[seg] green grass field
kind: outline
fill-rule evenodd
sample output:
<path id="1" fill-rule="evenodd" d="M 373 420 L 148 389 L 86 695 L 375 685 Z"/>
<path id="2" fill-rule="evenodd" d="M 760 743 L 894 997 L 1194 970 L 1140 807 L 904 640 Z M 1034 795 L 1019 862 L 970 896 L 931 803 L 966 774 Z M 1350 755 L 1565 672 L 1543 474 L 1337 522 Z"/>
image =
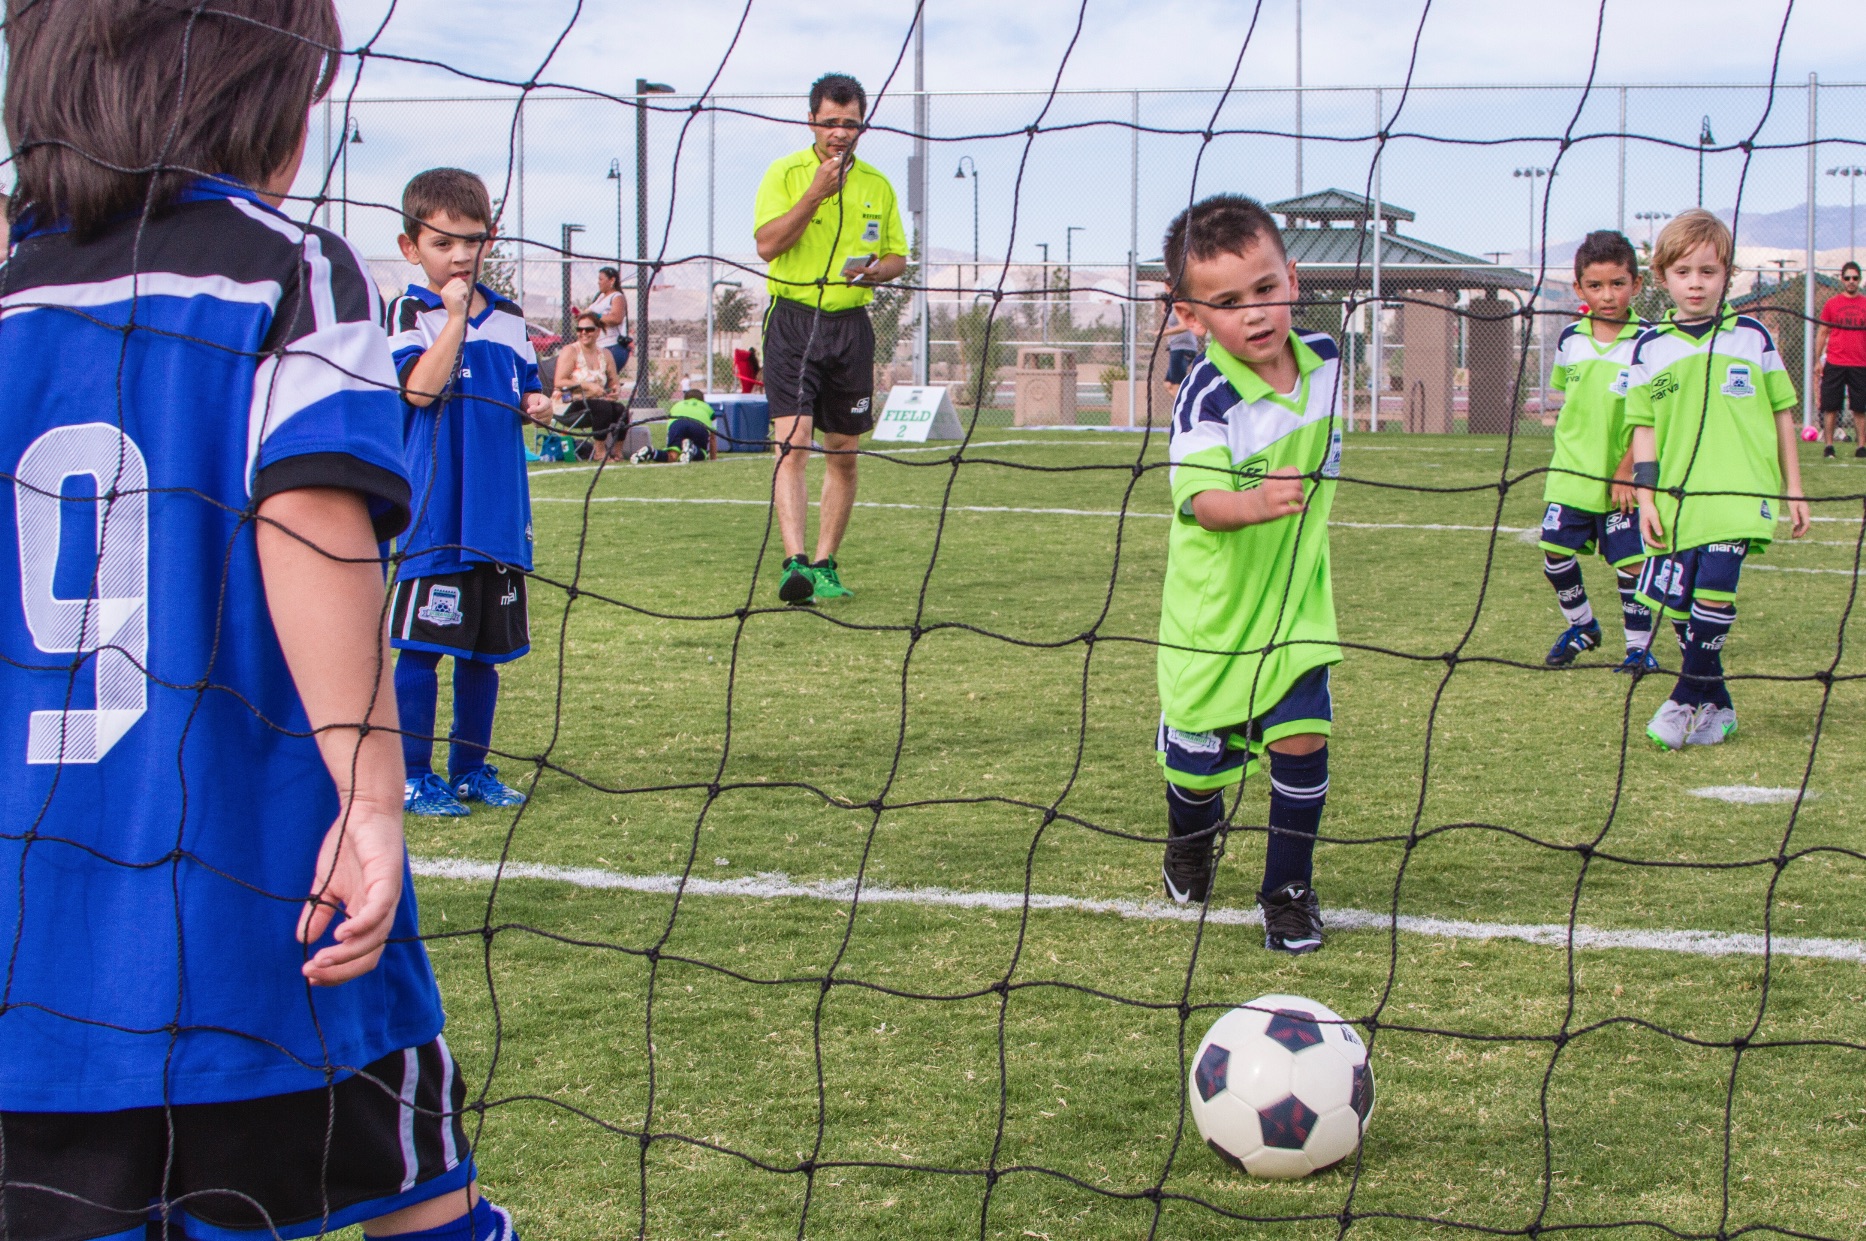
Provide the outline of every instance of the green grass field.
<path id="1" fill-rule="evenodd" d="M 1165 550 L 1166 476 L 1129 433 L 990 428 L 955 474 L 945 448 L 869 459 L 841 564 L 857 598 L 827 614 L 777 607 L 768 457 L 594 472 L 544 464 L 532 477 L 540 576 L 531 599 L 534 652 L 507 672 L 496 743 L 506 776 L 535 793 L 524 810 L 408 823 L 416 857 L 526 864 L 506 879 L 422 877 L 416 888 L 451 1017 L 448 1036 L 473 1085 L 483 1185 L 540 1237 L 761 1237 L 961 1237 L 1289 1237 L 1369 1238 L 1471 1235 L 1429 1219 L 1504 1231 L 1645 1221 L 1590 1236 L 1729 1235 L 1760 1224 L 1833 1238 L 1866 1235 L 1866 867 L 1859 858 L 1866 701 L 1857 618 L 1842 648 L 1862 504 L 1821 503 L 1810 539 L 1751 559 L 1726 660 L 1734 675 L 1801 677 L 1838 663 L 1839 680 L 1736 680 L 1741 733 L 1724 747 L 1663 755 L 1642 734 L 1672 679 L 1617 677 L 1618 615 L 1610 572 L 1587 567 L 1609 646 L 1570 671 L 1540 668 L 1561 623 L 1534 548 L 1511 530 L 1492 538 L 1507 445 L 1495 438 L 1350 435 L 1331 538 L 1346 662 L 1337 670 L 1332 785 L 1316 877 L 1326 907 L 1485 924 L 1457 934 L 1338 928 L 1318 955 L 1272 958 L 1255 928 L 1070 908 L 1024 910 L 1020 893 L 1158 903 L 1161 833 L 1153 647 Z M 1360 1165 L 1291 1184 L 1248 1181 L 1206 1151 L 1181 1110 L 1187 1056 L 1221 1008 L 1273 990 L 1312 996 L 1367 1026 L 1379 1101 Z M 1826 956 L 1679 952 L 1682 936 L 1575 950 L 1510 929 L 1570 922 L 1609 931 L 1748 933 L 1846 941 Z M 1221 867 L 1213 911 L 1251 908 L 1263 838 L 1239 833 Z M 824 885 L 857 877 L 896 896 L 930 888 L 1009 899 L 850 901 Z M 1806 802 L 1735 805 L 1692 795 L 1706 786 L 1800 787 Z M 1866 469 L 1807 457 L 1815 494 L 1866 493 Z M 1510 489 L 1500 522 L 1518 530 L 1540 522 L 1541 478 Z M 750 884 L 673 896 L 626 877 L 683 875 Z M 1517 479 L 1547 462 L 1547 439 L 1518 441 L 1506 468 Z M 1266 782 L 1250 781 L 1236 821 L 1263 823 Z M 543 877 L 542 866 L 599 872 L 633 889 Z"/>

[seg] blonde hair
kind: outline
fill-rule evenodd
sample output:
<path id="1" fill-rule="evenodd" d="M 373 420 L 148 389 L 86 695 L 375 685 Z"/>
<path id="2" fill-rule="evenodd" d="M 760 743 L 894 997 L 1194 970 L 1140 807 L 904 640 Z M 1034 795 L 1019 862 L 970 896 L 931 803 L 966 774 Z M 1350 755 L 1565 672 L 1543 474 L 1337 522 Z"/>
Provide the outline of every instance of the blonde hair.
<path id="1" fill-rule="evenodd" d="M 1651 268 L 1654 273 L 1662 273 L 1700 244 L 1709 243 L 1727 272 L 1734 272 L 1734 238 L 1728 226 L 1711 212 L 1702 208 L 1693 208 L 1682 212 L 1666 224 L 1659 234 L 1652 256 Z"/>

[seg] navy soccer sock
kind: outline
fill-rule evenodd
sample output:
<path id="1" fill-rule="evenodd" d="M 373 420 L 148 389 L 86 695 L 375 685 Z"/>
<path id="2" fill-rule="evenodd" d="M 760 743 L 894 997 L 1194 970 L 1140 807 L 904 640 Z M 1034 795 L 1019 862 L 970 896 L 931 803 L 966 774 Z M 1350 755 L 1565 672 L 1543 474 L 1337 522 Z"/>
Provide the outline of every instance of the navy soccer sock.
<path id="1" fill-rule="evenodd" d="M 1312 887 L 1313 851 L 1328 791 L 1328 751 L 1326 746 L 1304 756 L 1271 751 L 1271 783 L 1268 837 L 1262 893 L 1269 894 L 1295 882 Z"/>
<path id="2" fill-rule="evenodd" d="M 1594 622 L 1594 616 L 1588 599 L 1577 559 L 1572 556 L 1557 556 L 1545 553 L 1544 572 L 1556 592 L 1559 606 L 1570 625 L 1584 627 Z"/>
<path id="3" fill-rule="evenodd" d="M 421 1231 L 393 1234 L 393 1241 L 518 1241 L 518 1234 L 509 1213 L 482 1196 L 472 1209 L 449 1223 Z M 377 1241 L 374 1237 L 365 1232 L 365 1241 Z"/>
<path id="4" fill-rule="evenodd" d="M 401 650 L 393 673 L 406 771 L 410 779 L 432 770 L 432 754 L 438 690 L 437 666 L 440 658 L 439 654 L 427 651 Z"/>
<path id="5" fill-rule="evenodd" d="M 1688 625 L 1687 621 L 1683 619 L 1673 618 L 1672 625 L 1681 654 L 1689 649 L 1689 640 L 1687 635 Z"/>
<path id="6" fill-rule="evenodd" d="M 1217 826 L 1223 818 L 1224 808 L 1222 793 L 1218 790 L 1190 790 L 1168 782 L 1166 789 L 1168 811 L 1169 835 L 1175 839 L 1202 833 L 1209 833 L 1207 840 L 1215 840 L 1215 834 L 1210 830 Z"/>
<path id="7" fill-rule="evenodd" d="M 491 739 L 499 685 L 499 674 L 496 665 L 474 660 L 456 658 L 454 675 L 454 722 L 449 755 L 449 776 L 454 780 L 484 764 Z"/>
<path id="8" fill-rule="evenodd" d="M 1654 619 L 1652 611 L 1635 597 L 1638 575 L 1616 569 L 1618 590 L 1621 599 L 1626 648 L 1630 653 L 1648 650 L 1652 640 Z"/>
<path id="9" fill-rule="evenodd" d="M 1683 667 L 1679 687 L 1672 696 L 1676 702 L 1705 703 L 1726 708 L 1732 705 L 1723 676 L 1722 649 L 1735 617 L 1734 609 L 1711 609 L 1694 602 L 1687 630 Z M 1694 697 L 1685 698 L 1680 691 L 1690 692 Z M 1688 683 L 1685 677 L 1696 678 Z"/>

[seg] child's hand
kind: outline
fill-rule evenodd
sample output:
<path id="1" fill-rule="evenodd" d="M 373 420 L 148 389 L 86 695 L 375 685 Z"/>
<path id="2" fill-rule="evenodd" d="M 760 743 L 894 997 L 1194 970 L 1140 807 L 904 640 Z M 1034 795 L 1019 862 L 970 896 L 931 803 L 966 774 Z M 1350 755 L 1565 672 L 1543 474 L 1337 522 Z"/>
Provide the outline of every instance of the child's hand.
<path id="1" fill-rule="evenodd" d="M 1811 526 L 1811 511 L 1808 502 L 1804 499 L 1795 498 L 1787 502 L 1789 516 L 1791 520 L 1791 538 L 1798 539 L 1803 537 Z"/>
<path id="2" fill-rule="evenodd" d="M 533 392 L 525 395 L 521 406 L 524 416 L 540 427 L 548 427 L 552 421 L 553 410 L 550 400 L 541 392 Z"/>
<path id="3" fill-rule="evenodd" d="M 333 933 L 337 943 L 322 949 L 302 966 L 303 976 L 314 986 L 333 986 L 366 974 L 377 965 L 393 924 L 402 889 L 405 848 L 401 805 L 375 806 L 358 801 L 328 831 L 321 846 L 308 900 L 299 920 L 298 940 L 307 945 L 322 937 L 340 906 L 346 916 Z"/>
<path id="4" fill-rule="evenodd" d="M 1262 516 L 1257 520 L 1265 522 L 1299 514 L 1305 511 L 1304 480 L 1300 472 L 1291 467 L 1270 472 L 1254 493 L 1261 505 Z"/>
<path id="5" fill-rule="evenodd" d="M 1629 475 L 1624 477 L 1616 476 L 1610 484 L 1610 494 L 1612 502 L 1623 516 L 1632 516 L 1639 508 L 1637 493 L 1631 484 L 1631 479 Z"/>
<path id="6" fill-rule="evenodd" d="M 1662 551 L 1667 550 L 1664 528 L 1655 503 L 1642 500 L 1640 504 L 1640 513 L 1639 522 L 1642 539 L 1647 547 Z"/>
<path id="7" fill-rule="evenodd" d="M 468 313 L 474 289 L 471 281 L 464 276 L 457 276 L 445 283 L 440 292 L 441 300 L 450 318 L 465 318 Z"/>

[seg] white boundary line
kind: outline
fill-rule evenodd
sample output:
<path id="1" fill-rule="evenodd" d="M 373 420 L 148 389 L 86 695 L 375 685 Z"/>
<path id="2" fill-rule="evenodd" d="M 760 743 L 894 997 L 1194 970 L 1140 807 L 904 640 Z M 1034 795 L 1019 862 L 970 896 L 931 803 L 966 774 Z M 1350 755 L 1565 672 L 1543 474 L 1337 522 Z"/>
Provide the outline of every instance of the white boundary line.
<path id="1" fill-rule="evenodd" d="M 1702 956 L 1759 956 L 1765 954 L 1866 963 L 1866 941 L 1778 936 L 1768 941 L 1756 934 L 1691 930 L 1609 930 L 1577 925 L 1571 936 L 1575 947 L 1590 949 L 1636 949 Z M 567 883 L 580 888 L 671 895 L 682 888 L 676 875 L 635 875 L 594 868 L 577 868 L 518 862 L 497 864 L 466 859 L 413 857 L 410 863 L 415 876 L 473 882 L 520 879 Z M 1349 930 L 1398 930 L 1410 934 L 1462 940 L 1510 939 L 1542 946 L 1566 946 L 1570 929 L 1560 924 L 1500 924 L 1344 909 L 1327 909 L 1324 918 L 1330 928 Z M 684 895 L 760 899 L 804 899 L 847 904 L 856 892 L 853 879 L 796 883 L 780 872 L 728 880 L 688 878 Z M 860 892 L 863 903 L 1016 911 L 1026 904 L 1025 895 L 1014 892 L 967 892 L 934 887 L 904 889 L 868 884 Z M 1031 894 L 1026 901 L 1032 910 L 1112 914 L 1131 920 L 1197 922 L 1200 909 L 1163 902 Z M 1218 925 L 1261 926 L 1261 914 L 1255 909 L 1215 907 L 1205 913 L 1206 922 Z"/>

